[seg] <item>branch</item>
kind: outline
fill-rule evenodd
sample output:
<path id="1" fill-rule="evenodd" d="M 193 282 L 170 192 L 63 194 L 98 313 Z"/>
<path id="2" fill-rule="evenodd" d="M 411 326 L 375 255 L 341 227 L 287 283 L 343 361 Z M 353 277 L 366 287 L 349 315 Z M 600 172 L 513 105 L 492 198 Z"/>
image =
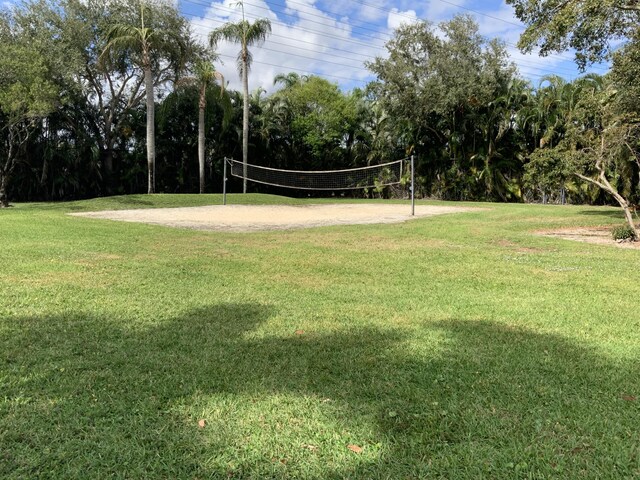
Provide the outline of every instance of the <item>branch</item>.
<path id="1" fill-rule="evenodd" d="M 143 97 L 143 94 L 138 95 L 141 87 L 144 81 L 144 77 L 139 77 L 137 82 L 132 90 L 129 98 L 126 105 L 126 109 L 132 108 L 134 104 L 138 103 Z"/>
<path id="2" fill-rule="evenodd" d="M 626 11 L 636 12 L 640 12 L 640 5 L 615 5 L 614 3 L 613 7 L 619 10 Z"/>
<path id="3" fill-rule="evenodd" d="M 574 173 L 575 175 L 581 179 L 589 182 L 595 185 L 604 190 L 607 190 L 607 187 L 603 184 L 595 179 L 586 176 L 579 173 Z"/>

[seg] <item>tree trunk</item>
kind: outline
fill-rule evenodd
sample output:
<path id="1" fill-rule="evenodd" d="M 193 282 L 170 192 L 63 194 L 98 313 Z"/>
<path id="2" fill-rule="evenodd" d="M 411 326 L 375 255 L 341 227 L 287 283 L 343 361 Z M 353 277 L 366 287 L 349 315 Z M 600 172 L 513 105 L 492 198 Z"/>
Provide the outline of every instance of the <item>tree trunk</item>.
<path id="1" fill-rule="evenodd" d="M 201 194 L 205 193 L 205 120 L 206 98 L 206 86 L 202 85 L 200 93 L 199 112 L 198 137 L 198 150 L 199 172 L 199 191 Z"/>
<path id="2" fill-rule="evenodd" d="M 113 179 L 114 175 L 113 168 L 113 151 L 110 147 L 106 150 L 101 152 L 103 160 L 103 183 L 107 194 L 111 194 L 113 187 Z"/>
<path id="3" fill-rule="evenodd" d="M 0 208 L 5 208 L 9 207 L 8 190 L 8 185 L 17 162 L 18 151 L 25 143 L 29 137 L 28 124 L 24 124 L 17 123 L 9 126 L 7 134 L 7 141 L 8 149 L 5 162 L 0 169 Z"/>
<path id="4" fill-rule="evenodd" d="M 249 99 L 247 53 L 245 47 L 243 54 L 243 69 L 242 73 L 243 81 L 243 145 L 243 193 L 247 193 L 247 178 L 248 150 L 249 119 Z"/>
<path id="5" fill-rule="evenodd" d="M 638 239 L 638 230 L 635 225 L 629 202 L 613 187 L 607 178 L 603 163 L 602 156 L 596 163 L 596 168 L 599 172 L 598 179 L 596 180 L 578 173 L 575 175 L 584 180 L 594 184 L 610 194 L 618 203 L 623 210 L 627 223 L 634 233 L 634 237 Z"/>
<path id="6" fill-rule="evenodd" d="M 153 78 L 151 69 L 149 65 L 147 65 L 144 70 L 146 97 L 146 106 L 147 110 L 146 127 L 147 158 L 148 168 L 148 194 L 155 193 L 155 182 L 156 178 L 155 165 L 155 108 L 154 97 Z"/>
<path id="7" fill-rule="evenodd" d="M 611 194 L 619 204 L 623 210 L 627 223 L 634 233 L 634 239 L 638 239 L 638 232 L 631 211 L 630 203 L 612 186 L 607 177 L 604 163 L 605 147 L 604 136 L 601 143 L 600 159 L 596 163 L 596 167 L 599 172 L 599 185 Z"/>
<path id="8" fill-rule="evenodd" d="M 5 208 L 9 207 L 9 203 L 7 194 L 7 190 L 9 179 L 9 173 L 2 171 L 0 171 L 0 208 Z"/>

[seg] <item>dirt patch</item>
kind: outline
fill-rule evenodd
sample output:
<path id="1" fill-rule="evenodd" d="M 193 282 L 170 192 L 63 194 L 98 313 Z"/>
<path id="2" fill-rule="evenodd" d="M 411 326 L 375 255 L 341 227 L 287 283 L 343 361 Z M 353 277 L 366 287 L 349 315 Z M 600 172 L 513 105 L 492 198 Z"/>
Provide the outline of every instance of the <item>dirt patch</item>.
<path id="1" fill-rule="evenodd" d="M 568 228 L 556 230 L 547 230 L 534 232 L 540 235 L 550 237 L 604 245 L 613 245 L 621 248 L 640 249 L 640 242 L 617 241 L 612 238 L 611 231 L 611 227 L 579 227 L 575 228 Z"/>
<path id="2" fill-rule="evenodd" d="M 124 210 L 78 213 L 69 214 L 76 216 L 160 225 L 190 229 L 241 232 L 272 230 L 282 230 L 337 225 L 399 223 L 415 218 L 426 217 L 445 214 L 484 210 L 477 208 L 442 206 L 415 206 L 415 216 L 411 216 L 410 205 L 388 204 L 330 204 L 326 205 L 291 206 L 256 206 L 238 205 Z"/>

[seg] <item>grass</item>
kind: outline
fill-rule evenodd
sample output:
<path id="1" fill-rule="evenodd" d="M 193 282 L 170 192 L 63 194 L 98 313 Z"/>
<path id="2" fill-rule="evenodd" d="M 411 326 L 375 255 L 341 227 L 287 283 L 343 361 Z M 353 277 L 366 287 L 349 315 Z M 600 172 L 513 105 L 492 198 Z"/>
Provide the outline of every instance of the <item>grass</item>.
<path id="1" fill-rule="evenodd" d="M 121 197 L 57 204 L 22 204 L 0 213 L 0 478 L 278 478 L 315 479 L 348 478 L 595 478 L 628 479 L 640 477 L 640 317 L 637 313 L 639 252 L 534 236 L 532 230 L 567 226 L 620 224 L 621 216 L 616 209 L 484 204 L 490 210 L 415 220 L 404 224 L 329 227 L 296 231 L 241 234 L 205 232 L 69 217 L 66 212 L 102 209 L 183 206 L 219 203 L 220 196 L 157 195 Z M 232 203 L 306 203 L 281 197 L 235 196 Z"/>

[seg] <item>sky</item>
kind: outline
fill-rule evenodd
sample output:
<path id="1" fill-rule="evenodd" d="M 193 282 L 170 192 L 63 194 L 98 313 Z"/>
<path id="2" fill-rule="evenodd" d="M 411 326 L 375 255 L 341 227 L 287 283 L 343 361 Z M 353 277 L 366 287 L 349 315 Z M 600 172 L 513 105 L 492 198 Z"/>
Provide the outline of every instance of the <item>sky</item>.
<path id="1" fill-rule="evenodd" d="M 261 47 L 252 46 L 253 62 L 250 75 L 250 91 L 262 86 L 268 93 L 274 90 L 273 80 L 276 74 L 294 72 L 303 75 L 317 74 L 337 84 L 344 90 L 364 86 L 374 78 L 364 65 L 366 61 L 386 56 L 385 43 L 392 38 L 394 30 L 403 23 L 425 19 L 436 24 L 450 19 L 457 14 L 469 14 L 478 22 L 481 34 L 489 38 L 499 38 L 505 42 L 511 59 L 517 65 L 521 75 L 537 86 L 543 76 L 553 74 L 572 80 L 581 75 L 574 63 L 571 51 L 542 58 L 535 53 L 524 55 L 515 46 L 524 27 L 514 16 L 512 7 L 500 0 L 423 0 L 419 1 L 397 0 L 244 0 L 244 8 L 247 21 L 265 17 L 271 21 L 272 33 Z M 190 20 L 194 32 L 204 43 L 210 31 L 228 22 L 235 22 L 243 17 L 237 0 L 178 0 L 178 9 Z M 241 85 L 236 63 L 239 45 L 222 42 L 216 47 L 221 61 L 215 66 L 225 77 L 231 88 L 240 89 Z M 604 65 L 590 67 L 586 72 L 605 73 L 607 69 Z"/>

